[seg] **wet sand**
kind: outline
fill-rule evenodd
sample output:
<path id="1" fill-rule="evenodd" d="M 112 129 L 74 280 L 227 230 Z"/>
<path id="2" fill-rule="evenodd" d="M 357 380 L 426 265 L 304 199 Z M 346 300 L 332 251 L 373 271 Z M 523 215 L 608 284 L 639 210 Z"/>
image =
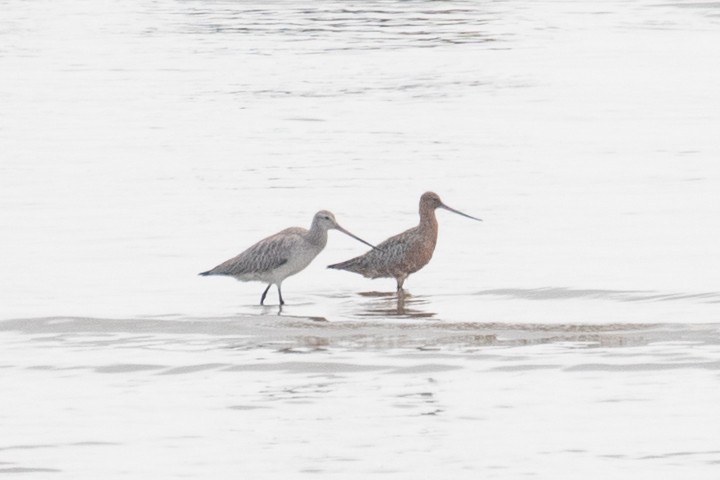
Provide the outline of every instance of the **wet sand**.
<path id="1" fill-rule="evenodd" d="M 452 322 L 389 317 L 384 321 L 330 321 L 321 317 L 296 317 L 280 315 L 265 314 L 203 319 L 163 318 L 111 319 L 76 317 L 37 318 L 0 321 L 0 330 L 68 342 L 92 343 L 92 337 L 110 337 L 130 342 L 146 337 L 173 336 L 180 342 L 184 336 L 207 337 L 210 342 L 232 342 L 235 348 L 251 349 L 264 348 L 276 348 L 283 352 L 294 352 L 300 349 L 329 350 L 381 350 L 394 349 L 427 351 L 431 350 L 472 351 L 480 347 L 513 347 L 534 345 L 572 343 L 585 348 L 646 346 L 653 343 L 672 342 L 684 342 L 706 345 L 720 345 L 720 324 L 555 324 Z"/>

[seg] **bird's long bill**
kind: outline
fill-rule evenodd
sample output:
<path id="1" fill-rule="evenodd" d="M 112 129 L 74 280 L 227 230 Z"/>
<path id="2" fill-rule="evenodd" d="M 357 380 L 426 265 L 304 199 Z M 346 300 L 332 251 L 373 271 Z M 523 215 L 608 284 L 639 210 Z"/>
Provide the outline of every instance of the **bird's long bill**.
<path id="1" fill-rule="evenodd" d="M 342 227 L 338 225 L 336 225 L 336 229 L 357 240 L 369 246 L 374 249 L 378 250 L 378 248 L 353 234 L 348 231 Z"/>
<path id="2" fill-rule="evenodd" d="M 464 213 L 447 206 L 448 205 L 442 204 L 440 207 L 457 214 L 477 221 L 482 221 L 482 219 L 477 218 Z"/>

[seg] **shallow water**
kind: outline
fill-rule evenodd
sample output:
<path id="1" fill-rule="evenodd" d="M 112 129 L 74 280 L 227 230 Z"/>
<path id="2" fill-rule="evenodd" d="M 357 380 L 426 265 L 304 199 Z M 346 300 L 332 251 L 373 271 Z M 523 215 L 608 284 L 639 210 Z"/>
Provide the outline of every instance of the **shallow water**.
<path id="1" fill-rule="evenodd" d="M 4 390 L 1 418 L 7 435 L 2 448 L 3 472 L 54 473 L 56 477 L 89 478 L 99 475 L 168 478 L 191 476 L 218 478 L 246 474 L 261 477 L 326 475 L 358 478 L 378 472 L 397 477 L 486 475 L 492 478 L 530 476 L 571 478 L 577 471 L 589 477 L 676 478 L 688 474 L 696 478 L 713 478 L 720 455 L 715 445 L 720 367 L 718 325 L 668 324 L 519 324 L 404 320 L 337 322 L 300 317 L 264 316 L 192 319 L 142 318 L 117 320 L 89 318 L 41 318 L 2 322 Z"/>
<path id="2" fill-rule="evenodd" d="M 0 1 L 0 272 L 0 379 L 0 473 L 55 478 L 306 476 L 364 477 L 375 472 L 394 477 L 715 478 L 720 451 L 717 445 L 720 354 L 720 214 L 720 89 L 720 9 L 716 2 L 295 2 L 101 2 Z M 257 306 L 263 286 L 195 275 L 284 227 L 308 226 L 315 210 L 331 209 L 345 228 L 374 243 L 415 224 L 419 194 L 436 190 L 448 205 L 484 219 L 480 224 L 440 210 L 440 239 L 432 263 L 406 281 L 409 296 L 399 304 L 392 280 L 370 280 L 324 267 L 365 251 L 365 247 L 334 231 L 316 262 L 282 286 L 287 306 Z"/>

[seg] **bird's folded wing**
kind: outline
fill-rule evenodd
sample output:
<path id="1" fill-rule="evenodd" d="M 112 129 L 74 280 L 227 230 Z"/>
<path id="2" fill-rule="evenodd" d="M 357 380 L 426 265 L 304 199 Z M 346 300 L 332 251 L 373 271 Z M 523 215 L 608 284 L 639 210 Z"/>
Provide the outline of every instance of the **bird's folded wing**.
<path id="1" fill-rule="evenodd" d="M 221 269 L 223 274 L 230 275 L 239 275 L 268 272 L 280 267 L 288 261 L 294 245 L 298 241 L 298 237 L 291 235 L 274 235 L 263 240 L 254 245 L 242 253 L 218 266 L 217 269 Z"/>

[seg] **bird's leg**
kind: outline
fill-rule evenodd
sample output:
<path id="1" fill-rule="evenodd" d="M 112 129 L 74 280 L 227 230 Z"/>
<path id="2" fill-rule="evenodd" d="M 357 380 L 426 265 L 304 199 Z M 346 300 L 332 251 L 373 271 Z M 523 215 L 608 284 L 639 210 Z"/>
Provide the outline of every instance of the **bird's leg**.
<path id="1" fill-rule="evenodd" d="M 280 305 L 284 305 L 285 303 L 282 297 L 281 288 L 281 284 L 277 284 L 278 293 Z"/>
<path id="2" fill-rule="evenodd" d="M 404 282 L 407 277 L 408 276 L 404 275 L 402 276 L 396 277 L 397 285 L 397 291 L 400 292 L 402 291 Z"/>
<path id="3" fill-rule="evenodd" d="M 404 308 L 404 304 L 406 296 L 406 291 L 402 288 L 397 291 L 397 299 L 399 304 L 402 303 Z"/>
<path id="4" fill-rule="evenodd" d="M 268 284 L 267 288 L 264 291 L 261 297 L 260 305 L 263 305 L 267 294 L 272 284 Z"/>

